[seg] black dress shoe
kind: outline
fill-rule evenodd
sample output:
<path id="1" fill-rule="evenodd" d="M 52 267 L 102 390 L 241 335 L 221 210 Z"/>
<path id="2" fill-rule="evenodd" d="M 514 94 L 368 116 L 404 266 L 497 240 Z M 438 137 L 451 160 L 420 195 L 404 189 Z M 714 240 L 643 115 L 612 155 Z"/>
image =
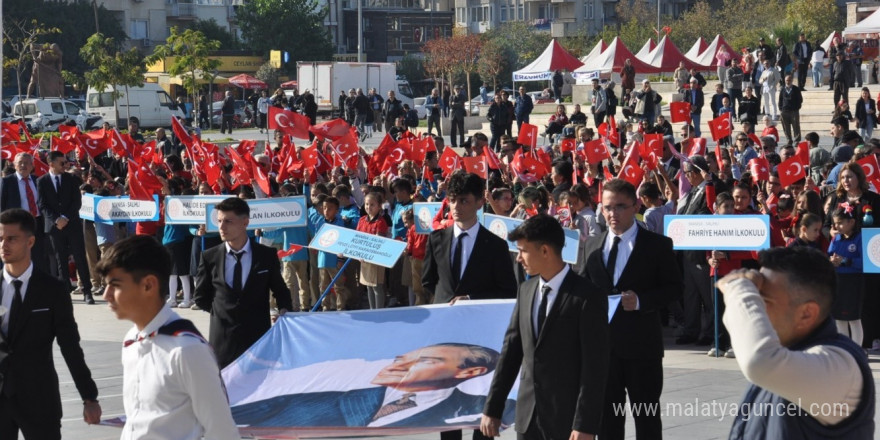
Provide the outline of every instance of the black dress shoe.
<path id="1" fill-rule="evenodd" d="M 84 301 L 89 305 L 94 305 L 95 303 L 95 301 L 92 295 L 90 294 L 88 294 L 84 296 Z"/>
<path id="2" fill-rule="evenodd" d="M 695 345 L 710 345 L 714 343 L 714 338 L 710 338 L 706 337 L 704 338 L 700 338 L 700 339 L 696 341 Z"/>
<path id="3" fill-rule="evenodd" d="M 690 336 L 679 336 L 675 341 L 676 345 L 682 345 L 694 343 L 697 339 L 697 338 Z"/>

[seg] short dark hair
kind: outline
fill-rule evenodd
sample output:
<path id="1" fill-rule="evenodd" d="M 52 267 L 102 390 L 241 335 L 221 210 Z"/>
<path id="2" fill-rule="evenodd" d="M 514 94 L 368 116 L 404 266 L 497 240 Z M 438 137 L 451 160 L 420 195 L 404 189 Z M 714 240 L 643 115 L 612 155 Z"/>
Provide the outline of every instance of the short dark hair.
<path id="1" fill-rule="evenodd" d="M 487 368 L 487 373 L 494 370 L 498 362 L 500 355 L 497 351 L 487 347 L 471 344 L 447 342 L 449 343 L 441 343 L 433 344 L 427 347 L 449 347 L 466 349 L 469 353 L 464 358 L 462 362 L 458 367 L 462 369 L 466 368 L 481 367 Z"/>
<path id="2" fill-rule="evenodd" d="M 731 194 L 727 192 L 723 192 L 718 194 L 717 194 L 715 199 L 714 202 L 714 206 L 717 207 L 722 206 L 724 202 L 729 202 L 734 203 L 734 200 Z"/>
<path id="3" fill-rule="evenodd" d="M 847 118 L 843 116 L 839 116 L 837 117 L 832 119 L 831 124 L 841 126 L 844 132 L 849 130 L 849 122 Z"/>
<path id="4" fill-rule="evenodd" d="M 21 230 L 27 235 L 32 236 L 35 234 L 36 226 L 36 222 L 33 216 L 26 210 L 19 208 L 12 208 L 4 210 L 0 214 L 0 224 L 5 225 L 18 225 Z"/>
<path id="5" fill-rule="evenodd" d="M 215 211 L 232 212 L 238 216 L 249 217 L 250 209 L 246 201 L 237 197 L 230 197 L 215 205 Z"/>
<path id="6" fill-rule="evenodd" d="M 484 194 L 483 190 L 484 186 L 481 178 L 475 174 L 471 173 L 453 173 L 447 181 L 447 193 L 449 197 L 456 197 L 462 195 L 472 194 L 478 199 L 482 198 Z"/>
<path id="7" fill-rule="evenodd" d="M 570 181 L 574 170 L 572 163 L 565 160 L 559 160 L 553 163 L 553 169 L 555 172 L 563 177 L 565 181 Z"/>
<path id="8" fill-rule="evenodd" d="M 394 180 L 391 186 L 392 191 L 395 192 L 399 189 L 405 190 L 412 195 L 413 191 L 413 187 L 412 183 L 408 180 L 403 178 L 398 179 Z"/>
<path id="9" fill-rule="evenodd" d="M 171 257 L 167 249 L 152 236 L 144 235 L 136 235 L 118 241 L 103 253 L 101 260 L 96 264 L 96 270 L 102 277 L 106 277 L 112 270 L 119 269 L 131 275 L 134 282 L 139 282 L 144 276 L 152 275 L 157 277 L 160 295 L 162 300 L 166 299 L 169 295 L 169 279 L 171 275 Z"/>
<path id="10" fill-rule="evenodd" d="M 810 132 L 805 135 L 804 139 L 809 142 L 813 145 L 817 145 L 819 142 L 819 137 L 818 133 L 814 132 Z"/>
<path id="11" fill-rule="evenodd" d="M 633 202 L 637 202 L 636 190 L 634 186 L 628 181 L 621 179 L 612 179 L 603 185 L 603 192 L 610 192 L 616 194 L 622 194 L 630 198 Z"/>
<path id="12" fill-rule="evenodd" d="M 323 204 L 332 204 L 336 206 L 337 208 L 340 207 L 340 203 L 338 199 L 335 197 L 330 196 L 332 197 L 327 197 L 323 200 Z"/>
<path id="13" fill-rule="evenodd" d="M 794 247 L 779 247 L 767 249 L 759 253 L 759 263 L 761 267 L 779 272 L 785 273 L 788 283 L 787 291 L 791 293 L 792 304 L 799 305 L 811 301 L 816 302 L 820 308 L 820 313 L 822 320 L 829 314 L 836 290 L 837 280 L 835 268 L 823 252 L 807 246 L 798 246 Z"/>
<path id="14" fill-rule="evenodd" d="M 657 184 L 652 182 L 645 182 L 639 187 L 638 191 L 638 195 L 653 200 L 660 198 L 662 194 Z"/>
<path id="15" fill-rule="evenodd" d="M 50 151 L 48 154 L 47 159 L 49 163 L 50 163 L 61 157 L 65 157 L 65 154 L 59 151 Z"/>
<path id="16" fill-rule="evenodd" d="M 529 242 L 548 245 L 556 254 L 560 256 L 565 243 L 565 236 L 561 224 L 553 217 L 547 214 L 538 214 L 527 219 L 507 235 L 508 240 L 512 241 L 516 241 L 521 239 Z"/>

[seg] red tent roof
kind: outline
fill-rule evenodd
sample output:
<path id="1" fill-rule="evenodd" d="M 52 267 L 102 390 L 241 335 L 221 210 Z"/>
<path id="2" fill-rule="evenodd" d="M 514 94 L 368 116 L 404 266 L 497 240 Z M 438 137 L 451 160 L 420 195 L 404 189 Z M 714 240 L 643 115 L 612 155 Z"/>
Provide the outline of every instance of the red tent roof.
<path id="1" fill-rule="evenodd" d="M 719 33 L 709 45 L 705 51 L 696 58 L 691 60 L 699 64 L 712 67 L 717 67 L 716 54 L 722 48 L 726 49 L 729 54 L 731 54 L 733 60 L 737 61 L 741 58 L 741 54 L 739 50 L 734 50 L 724 39 Z"/>
<path id="2" fill-rule="evenodd" d="M 700 54 L 704 52 L 708 46 L 705 40 L 701 37 L 699 37 L 692 47 L 685 53 L 684 52 L 684 56 L 692 60 L 698 58 Z"/>
<path id="3" fill-rule="evenodd" d="M 653 39 L 648 39 L 639 51 L 635 54 L 637 58 L 642 58 L 646 57 L 649 53 L 655 49 L 657 45 Z"/>
<path id="4" fill-rule="evenodd" d="M 655 49 L 645 56 L 640 57 L 640 60 L 657 68 L 664 72 L 674 72 L 679 66 L 682 61 L 687 69 L 695 68 L 698 69 L 705 69 L 707 66 L 700 65 L 686 58 L 668 37 L 665 35 Z"/>
<path id="5" fill-rule="evenodd" d="M 531 76 L 540 74 L 551 73 L 556 70 L 560 70 L 573 71 L 584 64 L 564 49 L 554 38 L 540 56 L 530 64 L 514 73 L 514 81 L 539 79 L 537 78 L 522 78 L 525 76 Z"/>
<path id="6" fill-rule="evenodd" d="M 577 69 L 576 72 L 590 72 L 597 71 L 603 73 L 607 73 L 612 71 L 617 72 L 623 67 L 626 59 L 630 59 L 635 70 L 638 74 L 653 73 L 660 73 L 661 71 L 655 67 L 645 63 L 634 56 L 630 51 L 616 36 L 602 54 L 590 60 L 583 66 Z"/>

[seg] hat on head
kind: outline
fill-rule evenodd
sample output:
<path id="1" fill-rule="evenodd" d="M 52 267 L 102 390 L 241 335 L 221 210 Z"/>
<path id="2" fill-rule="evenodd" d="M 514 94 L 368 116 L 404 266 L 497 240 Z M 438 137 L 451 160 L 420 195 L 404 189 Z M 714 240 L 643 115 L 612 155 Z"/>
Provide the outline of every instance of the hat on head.
<path id="1" fill-rule="evenodd" d="M 853 158 L 854 151 L 852 146 L 844 143 L 835 148 L 832 152 L 832 161 L 836 163 L 847 162 Z"/>

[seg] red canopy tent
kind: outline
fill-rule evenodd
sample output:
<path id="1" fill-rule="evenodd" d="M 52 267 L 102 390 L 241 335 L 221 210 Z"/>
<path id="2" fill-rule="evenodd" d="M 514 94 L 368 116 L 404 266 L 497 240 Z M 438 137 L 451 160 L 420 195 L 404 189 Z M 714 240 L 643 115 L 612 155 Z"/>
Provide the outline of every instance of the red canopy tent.
<path id="1" fill-rule="evenodd" d="M 693 60 L 699 57 L 699 55 L 705 51 L 708 46 L 705 40 L 700 36 L 694 44 L 684 55 L 686 58 Z"/>
<path id="2" fill-rule="evenodd" d="M 513 82 L 520 81 L 547 80 L 552 78 L 555 70 L 563 70 L 571 72 L 580 67 L 583 63 L 564 49 L 554 38 L 540 56 L 527 66 L 513 73 Z"/>
<path id="3" fill-rule="evenodd" d="M 683 62 L 686 68 L 706 69 L 709 66 L 704 66 L 696 63 L 686 58 L 668 37 L 664 36 L 654 50 L 647 55 L 638 57 L 640 60 L 657 68 L 664 72 L 672 72 L 679 67 L 679 64 Z"/>
<path id="4" fill-rule="evenodd" d="M 642 47 L 635 55 L 637 58 L 644 59 L 650 52 L 654 50 L 657 45 L 653 39 L 648 39 Z"/>
<path id="5" fill-rule="evenodd" d="M 268 85 L 263 81 L 256 78 L 250 75 L 244 74 L 240 74 L 229 78 L 229 83 L 233 84 L 239 87 L 246 89 L 267 89 Z"/>
<path id="6" fill-rule="evenodd" d="M 580 58 L 580 61 L 585 64 L 596 57 L 602 54 L 608 46 L 604 41 L 600 39 L 598 43 L 594 47 L 588 54 Z"/>
<path id="7" fill-rule="evenodd" d="M 604 73 L 617 72 L 624 66 L 626 59 L 630 59 L 633 66 L 637 74 L 658 73 L 662 72 L 655 67 L 643 62 L 634 56 L 630 51 L 616 36 L 602 54 L 590 60 L 581 67 L 573 72 L 585 75 L 594 72 Z"/>
<path id="8" fill-rule="evenodd" d="M 690 60 L 704 66 L 717 67 L 716 55 L 723 47 L 729 53 L 734 61 L 738 61 L 741 57 L 741 53 L 739 51 L 735 51 L 724 39 L 719 33 L 709 45 L 705 51 L 703 51 L 697 58 Z"/>

